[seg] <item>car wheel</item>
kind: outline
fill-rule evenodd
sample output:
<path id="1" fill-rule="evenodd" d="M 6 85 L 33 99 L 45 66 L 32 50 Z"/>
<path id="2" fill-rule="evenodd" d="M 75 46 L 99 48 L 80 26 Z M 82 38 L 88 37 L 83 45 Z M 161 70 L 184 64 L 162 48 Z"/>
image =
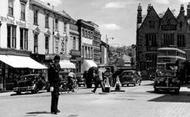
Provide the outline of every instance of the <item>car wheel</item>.
<path id="1" fill-rule="evenodd" d="M 19 95 L 22 93 L 19 91 L 17 91 L 16 94 Z"/>
<path id="2" fill-rule="evenodd" d="M 134 85 L 135 86 L 136 86 L 135 82 Z"/>

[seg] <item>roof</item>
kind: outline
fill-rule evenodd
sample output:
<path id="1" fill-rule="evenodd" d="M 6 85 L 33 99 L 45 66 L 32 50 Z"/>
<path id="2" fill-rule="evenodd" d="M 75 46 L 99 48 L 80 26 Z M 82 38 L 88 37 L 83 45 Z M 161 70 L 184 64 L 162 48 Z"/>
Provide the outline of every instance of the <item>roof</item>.
<path id="1" fill-rule="evenodd" d="M 161 47 L 163 48 L 158 48 L 158 50 L 176 50 L 180 52 L 185 54 L 185 51 L 182 50 L 177 48 L 169 47 Z"/>
<path id="2" fill-rule="evenodd" d="M 45 9 L 53 12 L 66 18 L 71 19 L 71 16 L 67 14 L 64 10 L 62 12 L 55 9 L 54 6 L 52 6 L 48 3 L 43 2 L 39 0 L 31 0 L 30 3 L 31 4 L 32 4 Z"/>

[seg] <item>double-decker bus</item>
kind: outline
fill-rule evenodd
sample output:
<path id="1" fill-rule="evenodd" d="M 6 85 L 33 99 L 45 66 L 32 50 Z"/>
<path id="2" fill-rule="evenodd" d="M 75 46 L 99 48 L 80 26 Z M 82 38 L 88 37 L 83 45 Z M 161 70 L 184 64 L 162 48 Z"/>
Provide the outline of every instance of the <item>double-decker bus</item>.
<path id="1" fill-rule="evenodd" d="M 154 88 L 155 92 L 159 91 L 160 90 L 173 90 L 177 93 L 179 93 L 180 87 L 180 78 L 177 73 L 178 71 L 179 73 L 179 69 L 183 69 L 183 64 L 186 60 L 186 55 L 185 51 L 182 50 L 177 48 L 169 47 L 164 47 L 162 48 L 158 48 L 157 63 L 157 69 L 156 76 L 154 82 Z"/>
<path id="2" fill-rule="evenodd" d="M 157 63 L 157 69 L 165 69 L 169 66 L 166 65 L 169 64 L 167 65 L 171 64 L 169 65 L 174 64 L 178 66 L 176 67 L 181 67 L 181 63 L 185 62 L 186 60 L 186 52 L 180 49 L 172 47 L 165 47 L 161 48 L 158 48 Z"/>

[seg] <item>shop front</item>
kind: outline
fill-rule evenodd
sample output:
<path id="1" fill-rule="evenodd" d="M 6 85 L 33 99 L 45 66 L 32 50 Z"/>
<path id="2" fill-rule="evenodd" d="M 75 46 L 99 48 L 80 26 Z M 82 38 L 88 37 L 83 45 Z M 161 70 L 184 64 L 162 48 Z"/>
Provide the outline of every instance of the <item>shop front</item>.
<path id="1" fill-rule="evenodd" d="M 76 73 L 80 73 L 81 71 L 81 55 L 80 51 L 76 50 L 71 50 L 70 53 L 71 56 L 70 61 L 75 64 L 76 68 Z"/>
<path id="2" fill-rule="evenodd" d="M 14 82 L 22 75 L 29 74 L 33 72 L 36 70 L 47 69 L 47 67 L 39 63 L 28 56 L 24 56 L 20 54 L 15 55 L 11 54 L 1 54 L 0 57 L 0 90 L 12 90 L 14 86 Z"/>

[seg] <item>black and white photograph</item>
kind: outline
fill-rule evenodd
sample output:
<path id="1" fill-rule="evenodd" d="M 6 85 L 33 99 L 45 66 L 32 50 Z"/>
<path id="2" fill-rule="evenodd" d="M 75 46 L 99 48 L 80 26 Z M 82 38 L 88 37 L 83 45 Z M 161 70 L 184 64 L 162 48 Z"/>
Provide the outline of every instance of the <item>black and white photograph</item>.
<path id="1" fill-rule="evenodd" d="M 190 85 L 190 0 L 0 0 L 0 117 L 190 117 Z"/>

